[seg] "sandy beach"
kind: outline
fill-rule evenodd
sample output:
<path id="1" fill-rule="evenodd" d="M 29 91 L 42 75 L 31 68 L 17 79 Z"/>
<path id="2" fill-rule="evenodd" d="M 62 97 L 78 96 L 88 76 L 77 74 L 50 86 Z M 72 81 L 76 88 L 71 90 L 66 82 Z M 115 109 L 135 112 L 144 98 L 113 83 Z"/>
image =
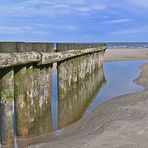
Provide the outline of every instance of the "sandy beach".
<path id="1" fill-rule="evenodd" d="M 57 132 L 55 136 L 51 139 L 33 146 L 30 146 L 30 148 L 148 148 L 148 62 L 140 67 L 141 69 L 141 74 L 139 78 L 135 82 L 140 85 L 144 86 L 144 91 L 137 93 L 122 96 L 114 98 L 98 106 L 89 116 L 85 116 L 80 120 L 76 123 L 68 127 Z M 104 61 L 111 61 L 132 60 L 141 60 L 148 59 L 148 49 L 143 49 L 137 48 L 139 49 L 107 49 L 105 56 Z"/>
<path id="2" fill-rule="evenodd" d="M 105 54 L 104 61 L 121 61 L 125 60 L 123 61 L 128 60 L 143 60 L 148 59 L 148 48 L 113 48 L 111 49 L 107 49 Z"/>

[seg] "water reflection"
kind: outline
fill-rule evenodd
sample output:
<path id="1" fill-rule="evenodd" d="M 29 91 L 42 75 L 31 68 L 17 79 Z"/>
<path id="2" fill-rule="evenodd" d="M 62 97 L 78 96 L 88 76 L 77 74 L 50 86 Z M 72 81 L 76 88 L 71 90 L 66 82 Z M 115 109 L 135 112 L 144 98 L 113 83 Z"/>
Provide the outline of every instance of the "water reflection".
<path id="1" fill-rule="evenodd" d="M 89 105 L 92 100 L 93 100 L 97 93 L 100 89 L 105 81 L 105 79 L 102 67 L 98 70 L 96 70 L 90 75 L 89 75 L 84 79 L 80 79 L 76 82 L 74 82 L 69 84 L 69 79 L 61 79 L 64 77 L 58 77 L 58 97 L 59 95 L 58 101 L 59 99 L 58 106 L 58 127 L 59 129 L 67 126 L 68 125 L 77 121 L 83 116 L 83 114 Z M 60 67 L 61 70 L 64 67 Z"/>
<path id="2" fill-rule="evenodd" d="M 85 111 L 91 102 L 95 97 L 104 83 L 105 81 L 104 73 L 103 71 L 103 67 L 96 68 L 91 74 L 86 73 L 84 77 L 80 77 L 76 73 L 72 75 L 75 77 L 74 79 L 70 76 L 70 74 L 66 80 L 63 76 L 63 70 L 66 70 L 65 69 L 63 64 L 59 64 L 56 70 L 52 74 L 52 97 L 51 106 L 49 100 L 48 107 L 44 113 L 45 114 L 43 114 L 37 118 L 35 117 L 29 118 L 30 116 L 30 112 L 28 112 L 29 123 L 31 122 L 31 126 L 30 127 L 28 123 L 28 130 L 27 134 L 23 135 L 17 135 L 16 143 L 15 143 L 14 147 L 23 147 L 25 146 L 34 144 L 39 142 L 48 140 L 50 138 L 54 135 L 54 132 L 71 124 L 79 120 L 83 115 Z M 41 85 L 42 87 L 40 88 L 45 88 L 46 91 L 48 87 L 50 92 L 51 87 L 48 86 L 47 82 L 51 85 L 51 80 L 47 77 L 49 81 L 44 82 L 45 83 Z M 16 115 L 15 125 L 15 128 L 16 132 L 18 128 L 17 126 L 17 122 L 24 116 L 20 117 L 20 115 L 18 120 Z M 38 112 L 37 111 L 40 106 L 38 102 L 36 105 L 35 111 Z M 50 74 L 44 72 L 48 71 L 46 69 L 43 73 L 48 74 L 46 75 L 50 76 Z M 34 109 L 30 107 L 25 109 L 35 110 Z M 17 110 L 17 113 L 16 112 L 16 110 L 14 115 L 20 114 Z M 37 73 L 34 78 L 38 79 Z M 37 102 L 42 99 L 37 98 Z M 77 76 L 77 81 L 76 79 L 76 74 Z M 76 81 L 72 81 L 75 79 L 76 80 Z M 41 97 L 44 95 L 40 95 Z"/>

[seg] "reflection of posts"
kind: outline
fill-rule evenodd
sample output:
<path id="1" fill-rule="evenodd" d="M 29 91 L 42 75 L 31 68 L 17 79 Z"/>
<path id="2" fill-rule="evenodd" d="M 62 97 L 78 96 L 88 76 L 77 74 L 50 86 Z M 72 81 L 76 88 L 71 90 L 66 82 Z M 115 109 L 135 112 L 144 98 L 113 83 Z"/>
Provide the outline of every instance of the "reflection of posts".
<path id="1" fill-rule="evenodd" d="M 0 102 L 1 118 L 2 121 L 0 121 L 1 123 L 1 136 L 2 144 L 12 144 L 14 140 L 13 122 L 14 108 L 14 77 L 14 71 L 11 69 L 5 69 L 5 71 L 3 70 L 0 71 L 1 84 L 0 85 L 0 94 L 1 94 L 0 98 Z"/>
<path id="2" fill-rule="evenodd" d="M 89 104 L 95 96 L 101 87 L 105 80 L 105 79 L 101 63 L 99 63 L 99 59 L 97 59 L 100 53 L 95 54 L 97 55 L 91 55 L 91 54 L 71 59 L 67 61 L 58 64 L 58 94 L 59 98 L 58 109 L 58 118 L 59 128 L 62 128 L 80 119 L 87 108 Z"/>

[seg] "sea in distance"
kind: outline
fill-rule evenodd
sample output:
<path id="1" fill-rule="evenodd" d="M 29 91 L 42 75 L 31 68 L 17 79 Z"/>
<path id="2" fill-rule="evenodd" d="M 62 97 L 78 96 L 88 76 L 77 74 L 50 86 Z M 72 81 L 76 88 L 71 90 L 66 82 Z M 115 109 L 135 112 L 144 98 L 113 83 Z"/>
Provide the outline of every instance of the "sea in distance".
<path id="1" fill-rule="evenodd" d="M 148 48 L 148 42 L 79 42 L 80 44 L 84 44 L 82 43 L 87 44 L 98 44 L 98 43 L 102 44 L 106 44 L 108 47 L 109 48 Z"/>
<path id="2" fill-rule="evenodd" d="M 104 44 L 107 44 L 108 48 L 148 48 L 148 42 L 107 42 Z"/>

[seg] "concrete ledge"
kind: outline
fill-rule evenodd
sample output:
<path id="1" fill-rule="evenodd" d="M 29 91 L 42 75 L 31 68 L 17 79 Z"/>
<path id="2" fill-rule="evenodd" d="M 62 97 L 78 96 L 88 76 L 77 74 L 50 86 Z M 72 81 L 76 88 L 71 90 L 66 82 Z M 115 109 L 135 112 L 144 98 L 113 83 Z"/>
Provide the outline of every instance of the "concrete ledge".
<path id="1" fill-rule="evenodd" d="M 35 52 L 30 52 L 12 53 L 0 53 L 0 68 L 5 68 L 20 65 L 32 63 L 36 62 L 39 65 L 52 64 L 50 63 L 58 62 L 62 61 L 66 59 L 71 58 L 82 55 L 97 52 L 104 51 L 106 48 L 106 46 L 102 46 L 102 47 L 95 48 L 91 48 L 78 50 L 72 50 L 60 52 L 54 53 Z"/>
<path id="2" fill-rule="evenodd" d="M 69 58 L 73 58 L 74 57 L 83 55 L 96 52 L 104 51 L 106 48 L 106 46 L 105 46 L 101 48 L 91 48 L 80 50 L 71 50 L 63 52 L 51 53 L 41 53 L 42 57 L 40 63 L 39 61 L 39 65 L 48 64 L 56 62 L 59 62 Z"/>
<path id="3" fill-rule="evenodd" d="M 98 48 L 99 46 L 99 48 L 103 46 L 105 46 L 105 44 L 95 43 L 57 43 L 57 51 L 60 52 L 70 50 L 77 50 L 81 49 L 94 48 Z"/>
<path id="4" fill-rule="evenodd" d="M 26 52 L 22 53 L 0 53 L 0 68 L 5 68 L 13 66 L 21 65 L 35 62 L 39 62 L 41 60 L 41 56 L 40 53 L 34 52 Z"/>

